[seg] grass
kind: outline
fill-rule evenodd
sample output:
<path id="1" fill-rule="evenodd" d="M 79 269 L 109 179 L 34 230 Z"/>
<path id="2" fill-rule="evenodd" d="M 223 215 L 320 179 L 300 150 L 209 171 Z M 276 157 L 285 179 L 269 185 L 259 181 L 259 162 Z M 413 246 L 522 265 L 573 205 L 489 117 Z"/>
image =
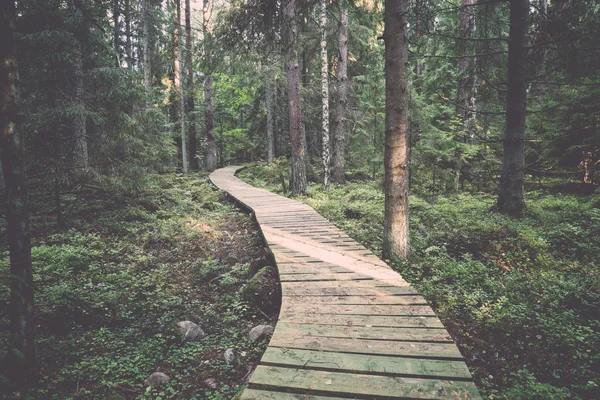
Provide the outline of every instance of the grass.
<path id="1" fill-rule="evenodd" d="M 253 275 L 268 264 L 260 251 L 263 245 L 254 222 L 210 185 L 205 175 L 194 175 L 184 178 L 171 175 L 153 177 L 155 184 L 145 191 L 132 195 L 115 192 L 87 192 L 78 198 L 67 196 L 64 201 L 71 209 L 67 231 L 55 230 L 53 212 L 42 198 L 34 203 L 32 220 L 34 243 L 32 252 L 36 295 L 36 330 L 39 384 L 28 393 L 12 393 L 13 398 L 60 399 L 230 399 L 242 391 L 250 369 L 257 363 L 266 347 L 266 342 L 250 343 L 246 338 L 251 327 L 263 323 L 272 324 L 276 319 L 279 298 L 278 285 L 270 284 L 260 303 L 239 294 Z M 183 319 L 197 322 L 207 334 L 200 342 L 183 342 L 175 324 Z M 8 252 L 4 251 L 0 260 L 0 299 L 8 299 Z M 145 388 L 143 382 L 154 371 L 162 371 L 174 379 L 161 388 Z M 230 347 L 242 355 L 237 363 L 228 366 L 222 355 Z M 217 389 L 210 388 L 203 382 L 211 377 L 217 381 Z M 0 351 L 6 352 L 6 334 L 0 337 Z M 0 323 L 7 328 L 7 316 L 2 313 Z M 272 268 L 269 279 L 277 279 Z"/>
<path id="2" fill-rule="evenodd" d="M 462 193 L 425 199 L 416 195 L 410 195 L 410 227 L 412 254 L 410 261 L 394 267 L 425 296 L 452 335 L 466 359 L 482 393 L 487 399 L 598 399 L 600 376 L 600 195 L 578 196 L 540 191 L 527 192 L 527 215 L 519 221 L 491 211 L 496 197 L 483 193 L 474 194 Z M 332 186 L 328 193 L 318 184 L 309 184 L 307 197 L 299 198 L 377 254 L 381 255 L 384 197 L 380 186 L 373 182 L 351 182 L 343 186 Z M 288 179 L 283 161 L 273 166 L 255 166 L 242 171 L 238 176 L 249 183 L 282 194 L 281 175 Z"/>

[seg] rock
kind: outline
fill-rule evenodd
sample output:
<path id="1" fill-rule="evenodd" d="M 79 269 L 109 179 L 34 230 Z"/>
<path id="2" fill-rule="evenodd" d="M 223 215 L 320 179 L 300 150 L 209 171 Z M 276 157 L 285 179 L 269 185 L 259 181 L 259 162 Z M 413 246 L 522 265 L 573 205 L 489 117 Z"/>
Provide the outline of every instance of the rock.
<path id="1" fill-rule="evenodd" d="M 253 342 L 268 336 L 272 335 L 274 331 L 274 327 L 267 325 L 258 325 L 250 330 L 249 335 L 249 340 Z"/>
<path id="2" fill-rule="evenodd" d="M 169 382 L 171 379 L 169 376 L 161 372 L 154 372 L 144 381 L 145 385 L 155 387 L 163 385 Z"/>
<path id="3" fill-rule="evenodd" d="M 205 335 L 204 331 L 198 326 L 197 325 L 193 327 L 192 327 L 185 333 L 184 340 L 187 341 L 193 342 L 194 341 L 198 341 L 204 337 Z"/>
<path id="4" fill-rule="evenodd" d="M 229 365 L 233 364 L 236 360 L 237 358 L 235 353 L 233 349 L 229 348 L 224 353 L 224 358 L 227 364 Z"/>
<path id="5" fill-rule="evenodd" d="M 209 388 L 213 389 L 217 389 L 218 385 L 217 380 L 214 378 L 209 378 L 205 380 L 204 379 L 204 384 Z"/>
<path id="6" fill-rule="evenodd" d="M 190 328 L 194 327 L 198 327 L 198 325 L 191 321 L 180 321 L 182 322 L 178 322 L 177 325 L 182 335 L 185 335 Z"/>

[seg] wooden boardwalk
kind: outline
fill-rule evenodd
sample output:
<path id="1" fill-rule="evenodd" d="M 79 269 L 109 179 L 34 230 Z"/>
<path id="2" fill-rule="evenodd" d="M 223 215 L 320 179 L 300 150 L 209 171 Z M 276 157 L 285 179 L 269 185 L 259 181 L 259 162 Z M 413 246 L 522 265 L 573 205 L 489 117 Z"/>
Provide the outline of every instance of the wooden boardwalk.
<path id="1" fill-rule="evenodd" d="M 243 394 L 241 399 L 310 399 L 319 400 L 344 399 L 480 399 L 479 395 L 461 354 L 442 324 L 424 299 L 398 274 L 367 249 L 352 239 L 307 205 L 251 186 L 233 176 L 238 167 L 232 166 L 215 171 L 210 176 L 211 181 L 253 211 L 276 261 L 282 288 L 282 305 L 279 320 L 268 347 Z"/>

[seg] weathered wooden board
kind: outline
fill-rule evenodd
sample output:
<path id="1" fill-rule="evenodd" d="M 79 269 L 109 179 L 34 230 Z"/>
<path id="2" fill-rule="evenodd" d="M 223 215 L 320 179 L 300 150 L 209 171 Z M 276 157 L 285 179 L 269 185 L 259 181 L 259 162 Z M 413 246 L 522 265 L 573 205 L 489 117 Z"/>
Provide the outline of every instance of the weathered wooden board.
<path id="1" fill-rule="evenodd" d="M 290 322 L 298 324 L 327 325 L 355 326 L 378 327 L 404 327 L 423 328 L 427 327 L 440 328 L 444 327 L 437 317 L 413 317 L 379 316 L 345 315 L 325 314 L 303 313 L 280 314 L 279 321 L 284 322 Z"/>
<path id="2" fill-rule="evenodd" d="M 421 359 L 372 355 L 367 356 L 354 354 L 316 351 L 310 350 L 275 348 L 269 347 L 260 362 L 264 364 L 293 368 L 329 370 L 333 371 L 363 373 L 372 373 L 380 375 L 409 376 L 421 376 L 436 377 L 440 379 L 451 379 L 455 378 L 470 379 L 470 374 L 464 362 L 460 361 Z"/>
<path id="3" fill-rule="evenodd" d="M 350 305 L 424 305 L 428 304 L 422 296 L 411 296 L 328 296 L 310 297 L 310 303 L 315 304 L 327 304 Z M 306 299 L 301 296 L 286 296 L 287 301 L 293 302 L 297 304 L 305 303 Z"/>
<path id="4" fill-rule="evenodd" d="M 463 358 L 442 324 L 422 297 L 398 274 L 372 253 L 306 205 L 250 186 L 233 177 L 238 167 L 228 167 L 213 172 L 210 177 L 214 183 L 253 211 L 277 264 L 282 290 L 282 306 L 278 322 L 268 348 L 241 399 L 305 400 L 362 399 L 376 400 L 410 398 L 479 399 L 478 393 Z"/>
<path id="5" fill-rule="evenodd" d="M 452 339 L 443 328 L 432 329 L 426 328 L 382 328 L 378 327 L 348 326 L 315 325 L 301 324 L 297 324 L 281 321 L 277 325 L 277 335 L 285 335 L 289 341 L 295 338 L 316 337 L 359 339 L 386 340 L 418 342 L 445 342 L 452 343 Z"/>
<path id="6" fill-rule="evenodd" d="M 289 388 L 316 392 L 323 394 L 328 392 L 335 396 L 336 393 L 343 394 L 355 394 L 387 397 L 392 398 L 435 399 L 439 398 L 460 399 L 468 399 L 479 398 L 477 391 L 471 382 L 382 376 L 378 375 L 354 374 L 325 371 L 307 370 L 269 366 L 259 366 L 254 373 L 251 384 L 256 386 L 277 387 L 283 386 Z"/>
<path id="7" fill-rule="evenodd" d="M 463 360 L 463 358 L 455 345 L 451 343 L 431 343 L 409 342 L 376 340 L 348 338 L 309 337 L 307 336 L 290 338 L 277 334 L 277 329 L 268 346 L 278 347 L 308 349 L 325 351 L 344 352 L 362 354 L 373 354 L 402 356 L 420 358 L 451 359 Z"/>
<path id="8" fill-rule="evenodd" d="M 295 303 L 286 301 L 281 308 L 281 314 L 300 313 L 328 314 L 349 315 L 379 315 L 402 316 L 433 316 L 435 315 L 430 307 L 426 305 L 400 305 L 396 304 L 388 305 L 374 305 L 370 304 L 364 305 L 329 304 L 311 303 Z"/>

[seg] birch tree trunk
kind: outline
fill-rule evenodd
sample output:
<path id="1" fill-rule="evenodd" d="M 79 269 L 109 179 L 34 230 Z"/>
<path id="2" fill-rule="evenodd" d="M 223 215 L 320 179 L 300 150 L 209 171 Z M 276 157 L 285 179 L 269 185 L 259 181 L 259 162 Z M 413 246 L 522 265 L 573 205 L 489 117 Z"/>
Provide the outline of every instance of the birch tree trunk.
<path id="1" fill-rule="evenodd" d="M 73 156 L 74 166 L 82 171 L 87 171 L 89 164 L 85 110 L 85 103 L 84 78 L 82 58 L 82 51 L 81 44 L 78 39 L 74 39 L 73 52 L 74 61 L 73 65 L 74 85 L 73 106 L 76 110 L 73 122 L 73 129 L 74 151 Z"/>
<path id="2" fill-rule="evenodd" d="M 307 187 L 306 178 L 306 166 L 305 145 L 306 141 L 301 128 L 301 110 L 299 86 L 299 72 L 297 42 L 298 31 L 297 24 L 296 0 L 283 0 L 283 11 L 284 23 L 287 28 L 287 37 L 286 68 L 289 111 L 290 140 L 291 144 L 292 160 L 292 193 L 295 195 L 305 195 Z"/>
<path id="3" fill-rule="evenodd" d="M 385 175 L 384 182 L 385 199 L 383 249 L 383 259 L 398 260 L 406 259 L 409 253 L 408 214 L 408 46 L 406 35 L 409 0 L 388 0 L 385 4 L 384 18 L 385 26 L 384 38 L 385 42 L 386 94 L 386 120 L 384 166 Z"/>
<path id="4" fill-rule="evenodd" d="M 527 87 L 526 76 L 527 63 L 525 50 L 528 25 L 529 0 L 510 0 L 510 23 L 508 53 L 508 71 L 506 121 L 504 144 L 503 167 L 497 206 L 500 211 L 515 217 L 520 217 L 524 207 L 523 193 L 524 177 L 524 143 L 526 112 L 526 91 Z"/>
<path id="5" fill-rule="evenodd" d="M 321 83 L 322 105 L 322 159 L 324 175 L 324 179 L 323 183 L 325 188 L 329 190 L 330 182 L 330 172 L 331 154 L 329 142 L 329 101 L 328 78 L 328 66 L 327 43 L 327 32 L 326 28 L 327 18 L 327 4 L 328 0 L 321 0 L 320 28 L 321 32 Z"/>
<path id="6" fill-rule="evenodd" d="M 189 165 L 192 170 L 198 170 L 199 166 L 197 156 L 197 144 L 195 118 L 194 85 L 194 70 L 192 60 L 192 48 L 193 42 L 191 30 L 191 12 L 192 12 L 190 0 L 186 0 L 185 18 L 186 32 L 186 65 L 187 79 L 186 84 L 187 90 L 186 109 L 186 113 L 188 124 L 188 135 L 189 141 L 188 145 L 189 149 Z"/>
<path id="7" fill-rule="evenodd" d="M 213 171 L 217 168 L 217 146 L 214 128 L 214 116 L 212 104 L 212 98 L 213 94 L 212 85 L 212 76 L 210 72 L 205 72 L 204 89 L 204 110 L 206 137 L 206 155 L 205 159 L 206 169 L 209 173 Z M 211 56 L 211 52 L 207 42 L 208 37 L 209 9 L 209 0 L 203 0 L 203 26 L 202 30 L 203 34 L 203 40 L 204 56 L 207 61 Z"/>
<path id="8" fill-rule="evenodd" d="M 16 13 L 14 1 L 1 1 L 0 6 L 0 36 L 3 42 L 0 48 L 0 88 L 2 95 L 0 99 L 0 156 L 5 187 L 5 212 L 10 260 L 10 302 L 6 308 L 10 319 L 9 346 L 7 361 L 9 377 L 22 391 L 31 385 L 35 354 L 34 343 L 34 303 L 33 280 L 27 197 L 27 180 L 21 124 L 23 119 L 20 102 L 20 87 L 15 36 L 16 28 Z"/>
<path id="9" fill-rule="evenodd" d="M 142 9 L 143 41 L 142 39 L 143 47 L 144 84 L 146 95 L 146 108 L 152 108 L 153 101 L 152 98 L 152 82 L 151 59 L 150 39 L 149 28 L 150 21 L 149 8 L 149 0 L 142 0 Z"/>
<path id="10" fill-rule="evenodd" d="M 338 82 L 336 110 L 335 117 L 334 152 L 334 161 L 333 182 L 340 184 L 345 183 L 345 154 L 347 135 L 346 117 L 347 103 L 347 87 L 348 83 L 347 74 L 348 52 L 348 3 L 344 0 L 339 0 L 340 14 L 340 22 L 338 36 L 338 74 L 337 78 Z"/>
<path id="11" fill-rule="evenodd" d="M 273 112 L 273 90 L 271 84 L 267 82 L 266 89 L 266 98 L 267 120 L 267 131 L 268 153 L 267 160 L 268 164 L 272 164 L 274 160 L 274 129 Z"/>

